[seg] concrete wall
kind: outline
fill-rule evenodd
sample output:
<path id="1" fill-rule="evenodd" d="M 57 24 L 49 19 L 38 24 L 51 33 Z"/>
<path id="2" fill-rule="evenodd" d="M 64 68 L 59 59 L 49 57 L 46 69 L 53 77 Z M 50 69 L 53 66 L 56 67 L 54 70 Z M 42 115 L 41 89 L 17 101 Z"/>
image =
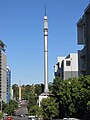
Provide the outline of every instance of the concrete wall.
<path id="1" fill-rule="evenodd" d="M 65 71 L 64 74 L 64 80 L 75 77 L 78 77 L 78 71 Z"/>
<path id="2" fill-rule="evenodd" d="M 63 80 L 74 77 L 78 77 L 78 54 L 76 53 L 72 53 L 70 54 L 66 57 L 58 57 L 58 63 L 54 66 L 58 66 L 58 65 L 60 66 L 55 68 L 57 68 L 57 71 L 55 71 L 55 75 L 62 78 Z M 68 65 L 65 63 L 69 62 L 71 64 Z"/>

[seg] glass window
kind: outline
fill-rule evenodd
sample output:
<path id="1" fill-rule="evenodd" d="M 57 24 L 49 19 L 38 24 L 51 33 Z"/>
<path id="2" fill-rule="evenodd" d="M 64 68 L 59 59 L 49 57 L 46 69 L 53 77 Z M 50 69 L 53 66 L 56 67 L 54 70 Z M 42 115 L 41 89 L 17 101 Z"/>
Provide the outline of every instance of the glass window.
<path id="1" fill-rule="evenodd" d="M 71 61 L 66 61 L 66 66 L 70 66 L 71 65 Z"/>

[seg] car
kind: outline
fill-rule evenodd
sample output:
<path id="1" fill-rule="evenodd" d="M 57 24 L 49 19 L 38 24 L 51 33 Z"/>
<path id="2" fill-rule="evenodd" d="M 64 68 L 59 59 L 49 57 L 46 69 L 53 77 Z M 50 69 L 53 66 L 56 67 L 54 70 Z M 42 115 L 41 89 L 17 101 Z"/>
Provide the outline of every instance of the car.
<path id="1" fill-rule="evenodd" d="M 22 106 L 19 105 L 18 107 L 20 108 Z"/>
<path id="2" fill-rule="evenodd" d="M 3 113 L 3 119 L 6 119 L 8 115 L 7 113 Z"/>
<path id="3" fill-rule="evenodd" d="M 8 116 L 6 120 L 12 120 L 14 119 L 10 116 Z"/>
<path id="4" fill-rule="evenodd" d="M 63 118 L 63 120 L 78 120 L 80 119 L 74 118 Z"/>
<path id="5" fill-rule="evenodd" d="M 63 120 L 69 120 L 69 118 L 63 118 Z"/>
<path id="6" fill-rule="evenodd" d="M 78 120 L 80 119 L 74 118 L 69 118 L 69 120 Z"/>
<path id="7" fill-rule="evenodd" d="M 21 114 L 20 116 L 23 117 L 25 116 Z"/>
<path id="8" fill-rule="evenodd" d="M 28 119 L 33 120 L 37 119 L 36 118 L 35 116 L 28 116 Z"/>
<path id="9" fill-rule="evenodd" d="M 17 117 L 24 117 L 26 116 L 22 114 L 18 114 Z"/>

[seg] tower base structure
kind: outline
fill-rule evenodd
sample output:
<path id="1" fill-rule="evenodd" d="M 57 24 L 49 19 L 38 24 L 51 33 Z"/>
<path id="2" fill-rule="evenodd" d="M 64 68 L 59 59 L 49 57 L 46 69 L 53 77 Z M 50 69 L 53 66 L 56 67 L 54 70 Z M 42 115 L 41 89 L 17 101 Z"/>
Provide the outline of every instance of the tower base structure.
<path id="1" fill-rule="evenodd" d="M 42 99 L 46 98 L 50 95 L 46 92 L 44 92 L 40 94 L 39 97 L 39 106 L 40 108 L 41 104 Z"/>

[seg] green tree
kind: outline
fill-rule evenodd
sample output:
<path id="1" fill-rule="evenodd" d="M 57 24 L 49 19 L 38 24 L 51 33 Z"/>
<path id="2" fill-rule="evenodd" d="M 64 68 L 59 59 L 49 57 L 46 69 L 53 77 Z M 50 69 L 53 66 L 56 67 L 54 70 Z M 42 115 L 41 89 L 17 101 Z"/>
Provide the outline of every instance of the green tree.
<path id="1" fill-rule="evenodd" d="M 51 95 L 53 87 L 53 83 L 51 82 L 48 83 L 49 92 Z"/>
<path id="2" fill-rule="evenodd" d="M 33 106 L 37 105 L 37 95 L 32 93 L 31 92 L 29 98 L 28 107 L 27 105 L 30 115 L 34 114 L 33 113 L 32 111 L 34 110 L 32 110 Z"/>
<path id="3" fill-rule="evenodd" d="M 84 76 L 86 77 L 81 76 L 78 78 L 79 86 L 80 86 L 78 90 L 79 92 L 78 96 L 75 101 L 76 114 L 80 119 L 82 117 L 83 119 L 83 115 L 84 117 L 87 111 L 87 104 L 90 99 L 90 76 Z"/>
<path id="4" fill-rule="evenodd" d="M 41 94 L 43 92 L 44 88 L 43 84 L 35 84 L 37 85 L 32 84 L 31 86 L 27 86 L 27 93 L 25 90 L 25 92 L 28 96 L 28 107 L 27 105 L 30 115 L 34 114 L 33 113 L 34 109 L 33 109 L 35 105 L 36 107 L 37 103 L 40 93 Z"/>
<path id="5" fill-rule="evenodd" d="M 18 102 L 13 100 L 10 100 L 8 104 L 5 104 L 4 102 L 3 107 L 3 112 L 9 113 L 7 114 L 9 115 L 14 115 L 14 110 L 18 109 Z"/>
<path id="6" fill-rule="evenodd" d="M 44 85 L 42 84 L 36 84 L 34 85 L 33 83 L 32 85 L 28 85 L 24 86 L 23 84 L 22 89 L 22 98 L 28 100 L 30 99 L 28 98 L 32 98 L 30 97 L 32 93 L 34 95 L 37 96 L 37 100 L 38 98 L 38 96 L 42 93 L 44 89 Z"/>
<path id="7" fill-rule="evenodd" d="M 62 79 L 58 77 L 56 77 L 53 81 L 53 83 L 52 94 L 54 98 L 56 101 L 57 104 L 58 102 L 58 112 L 59 110 L 58 114 L 59 112 L 58 116 L 59 118 L 63 118 L 64 117 L 66 112 L 65 113 L 66 109 L 65 110 L 66 106 L 66 102 L 65 104 L 66 98 L 65 93 L 66 89 L 65 91 L 65 85 Z"/>
<path id="8" fill-rule="evenodd" d="M 3 115 L 3 113 L 0 113 L 0 120 L 2 119 Z"/>
<path id="9" fill-rule="evenodd" d="M 37 84 L 33 87 L 35 87 L 35 93 L 38 97 L 42 92 L 43 94 L 44 89 L 44 85 L 42 84 Z"/>
<path id="10" fill-rule="evenodd" d="M 82 117 L 86 114 L 87 110 L 87 104 L 90 99 L 90 76 L 84 76 L 86 77 L 81 76 L 78 78 L 74 78 L 66 80 L 64 80 L 64 81 L 59 78 L 55 78 L 53 82 L 53 88 L 52 92 L 54 97 L 56 98 L 56 102 L 60 103 L 59 104 L 59 115 L 63 117 L 71 117 L 84 118 Z M 62 114 L 63 113 L 65 114 Z"/>
<path id="11" fill-rule="evenodd" d="M 41 104 L 42 112 L 42 116 L 44 120 L 50 120 L 56 116 L 57 116 L 58 110 L 57 109 L 57 105 L 54 100 L 53 98 L 48 97 L 43 99 L 42 98 Z"/>
<path id="12" fill-rule="evenodd" d="M 31 92 L 32 87 L 31 89 L 31 85 L 25 85 L 27 86 L 23 85 L 22 88 L 22 99 L 28 100 Z"/>
<path id="13" fill-rule="evenodd" d="M 2 111 L 6 113 L 6 109 L 8 106 L 9 105 L 3 102 L 2 103 Z"/>
<path id="14" fill-rule="evenodd" d="M 37 105 L 35 105 L 30 108 L 30 112 L 31 114 L 29 115 L 34 115 L 39 118 L 42 118 L 42 108 Z"/>
<path id="15" fill-rule="evenodd" d="M 19 96 L 19 88 L 17 84 L 13 84 L 12 87 L 13 91 L 13 95 L 16 100 L 18 100 Z"/>

